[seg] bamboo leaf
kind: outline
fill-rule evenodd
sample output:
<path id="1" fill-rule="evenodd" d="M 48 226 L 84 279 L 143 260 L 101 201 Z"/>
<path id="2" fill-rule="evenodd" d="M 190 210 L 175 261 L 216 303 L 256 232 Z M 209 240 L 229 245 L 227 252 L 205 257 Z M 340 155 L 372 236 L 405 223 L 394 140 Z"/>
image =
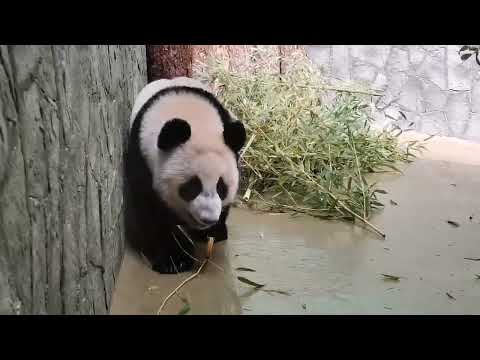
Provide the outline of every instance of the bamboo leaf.
<path id="1" fill-rule="evenodd" d="M 244 283 L 254 287 L 258 289 L 259 288 L 261 288 L 265 286 L 265 284 L 259 284 L 248 279 L 244 277 L 238 276 L 240 277 L 237 277 L 238 280 Z"/>
<path id="2" fill-rule="evenodd" d="M 186 303 L 179 312 L 178 315 L 185 315 L 190 312 L 191 308 L 189 304 L 187 303 Z"/>
<path id="3" fill-rule="evenodd" d="M 447 223 L 453 226 L 454 227 L 458 227 L 460 226 L 459 223 L 451 220 L 447 220 Z"/>
<path id="4" fill-rule="evenodd" d="M 275 290 L 268 290 L 262 289 L 263 292 L 272 293 L 277 293 L 283 295 L 290 296 L 290 293 L 286 292 L 287 291 Z"/>
<path id="5" fill-rule="evenodd" d="M 412 162 L 422 143 L 409 143 L 406 149 L 400 146 L 399 141 L 395 136 L 402 129 L 378 131 L 370 128 L 370 101 L 361 100 L 353 88 L 351 92 L 346 84 L 336 89 L 325 85 L 324 78 L 306 56 L 288 57 L 292 63 L 289 71 L 280 78 L 265 65 L 274 57 L 267 50 L 262 61 L 244 65 L 240 71 L 227 62 L 212 58 L 210 63 L 200 69 L 199 75 L 222 90 L 220 99 L 236 116 L 244 121 L 248 141 L 240 161 L 242 173 L 241 184 L 241 194 L 247 197 L 242 203 L 252 209 L 277 213 L 304 214 L 325 219 L 339 219 L 364 222 L 383 206 L 375 197 L 383 190 L 374 192 L 368 174 L 390 170 L 400 172 L 398 164 Z M 337 94 L 332 100 L 325 104 L 321 101 L 323 95 Z M 403 118 L 407 118 L 406 113 L 400 113 Z"/>
<path id="6" fill-rule="evenodd" d="M 480 258 L 476 258 L 466 257 L 463 259 L 467 260 L 476 261 L 480 261 Z"/>
<path id="7" fill-rule="evenodd" d="M 398 276 L 387 274 L 382 274 L 382 276 L 383 276 L 385 280 L 395 281 L 399 281 L 400 279 L 400 277 Z"/>
<path id="8" fill-rule="evenodd" d="M 253 272 L 257 271 L 255 270 L 250 268 L 244 267 L 237 267 L 236 270 L 239 271 Z"/>

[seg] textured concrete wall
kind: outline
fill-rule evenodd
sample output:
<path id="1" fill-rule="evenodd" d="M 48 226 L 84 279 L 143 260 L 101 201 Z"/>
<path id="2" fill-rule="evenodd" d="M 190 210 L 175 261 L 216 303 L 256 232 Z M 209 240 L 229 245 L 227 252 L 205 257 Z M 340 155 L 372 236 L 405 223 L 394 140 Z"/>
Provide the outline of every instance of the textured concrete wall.
<path id="1" fill-rule="evenodd" d="M 0 314 L 104 314 L 108 312 L 123 249 L 123 184 L 122 163 L 133 99 L 146 82 L 145 46 L 0 46 Z"/>
<path id="2" fill-rule="evenodd" d="M 381 126 L 394 123 L 403 129 L 412 128 L 426 133 L 457 137 L 480 142 L 480 68 L 472 56 L 468 61 L 462 62 L 458 53 L 460 46 L 453 45 L 435 46 L 400 45 L 333 45 L 316 45 L 307 47 L 307 52 L 311 59 L 323 68 L 327 76 L 344 81 L 362 82 L 382 92 L 383 96 L 376 100 L 376 110 L 374 116 Z"/>

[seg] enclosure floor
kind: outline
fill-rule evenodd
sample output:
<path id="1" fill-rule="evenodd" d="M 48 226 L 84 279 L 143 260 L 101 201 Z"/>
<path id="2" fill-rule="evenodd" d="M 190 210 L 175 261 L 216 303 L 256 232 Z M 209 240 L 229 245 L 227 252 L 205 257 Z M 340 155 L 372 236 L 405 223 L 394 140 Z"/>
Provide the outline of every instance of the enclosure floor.
<path id="1" fill-rule="evenodd" d="M 240 302 L 234 285 L 231 265 L 228 254 L 228 243 L 215 245 L 212 258 L 215 265 L 207 264 L 199 275 L 179 290 L 177 295 L 172 296 L 164 307 L 161 313 L 167 315 L 178 314 L 185 306 L 183 299 L 187 301 L 190 307 L 188 314 L 236 315 L 241 314 Z M 138 256 L 132 250 L 127 250 L 121 268 L 119 278 L 112 302 L 111 314 L 118 315 L 156 315 L 165 298 L 184 280 L 193 274 L 192 272 L 179 275 L 162 275 L 154 272 L 147 266 L 145 261 Z M 205 259 L 206 250 L 204 246 L 199 246 L 197 259 Z"/>
<path id="2" fill-rule="evenodd" d="M 344 223 L 283 215 L 260 214 L 235 208 L 230 218 L 230 239 L 228 243 L 216 246 L 213 261 L 222 267 L 223 271 L 209 264 L 202 275 L 188 284 L 180 291 L 180 295 L 188 299 L 192 314 L 480 314 L 480 278 L 480 262 L 464 258 L 480 259 L 480 145 L 455 139 L 435 138 L 429 141 L 428 153 L 406 168 L 403 175 L 382 176 L 380 186 L 389 194 L 379 195 L 386 208 L 370 220 L 387 234 L 385 240 L 363 228 Z M 154 314 L 165 297 L 189 274 L 166 276 L 153 273 L 135 256 L 128 251 L 123 263 L 112 306 L 112 314 Z M 165 309 L 167 314 L 176 314 L 183 306 L 179 298 L 174 296 Z M 257 290 L 236 280 L 238 275 L 266 286 Z M 399 281 L 385 280 L 382 274 L 400 276 Z M 237 271 L 236 267 L 246 267 L 256 270 L 252 272 Z M 447 220 L 456 221 L 458 228 L 448 224 Z M 426 137 L 418 134 L 407 133 L 409 137 Z M 289 294 L 274 293 L 267 290 L 283 291 Z M 200 258 L 205 249 L 199 249 Z M 390 204 L 391 199 L 399 205 Z"/>

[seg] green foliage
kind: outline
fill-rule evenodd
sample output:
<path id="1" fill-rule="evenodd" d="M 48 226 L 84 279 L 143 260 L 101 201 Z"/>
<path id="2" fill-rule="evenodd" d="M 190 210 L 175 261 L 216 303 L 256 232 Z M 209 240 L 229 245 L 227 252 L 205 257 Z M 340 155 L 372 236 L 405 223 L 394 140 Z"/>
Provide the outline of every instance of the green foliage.
<path id="1" fill-rule="evenodd" d="M 375 172 L 398 171 L 397 164 L 411 161 L 414 152 L 422 146 L 412 142 L 403 149 L 399 146 L 395 132 L 371 129 L 368 104 L 352 93 L 343 90 L 329 106 L 322 103 L 321 96 L 325 91 L 320 76 L 310 65 L 300 62 L 288 72 L 280 77 L 257 68 L 251 73 L 236 73 L 229 71 L 225 65 L 213 62 L 204 68 L 204 73 L 222 101 L 246 126 L 249 139 L 242 155 L 241 164 L 243 169 L 242 190 L 247 192 L 248 206 L 266 211 L 304 213 L 315 217 L 353 219 L 353 212 L 364 219 L 368 219 L 374 210 L 383 206 L 377 198 L 377 194 L 383 192 L 367 179 L 367 175 Z"/>

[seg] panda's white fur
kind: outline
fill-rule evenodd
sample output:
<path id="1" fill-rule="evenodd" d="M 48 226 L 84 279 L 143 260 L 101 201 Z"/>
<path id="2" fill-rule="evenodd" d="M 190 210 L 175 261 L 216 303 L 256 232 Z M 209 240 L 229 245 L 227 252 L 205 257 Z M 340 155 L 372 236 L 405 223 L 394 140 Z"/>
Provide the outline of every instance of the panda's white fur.
<path id="1" fill-rule="evenodd" d="M 145 159 L 152 174 L 153 188 L 167 205 L 171 209 L 190 226 L 199 229 L 207 227 L 201 219 L 207 219 L 218 220 L 223 207 L 232 203 L 237 192 L 239 180 L 239 174 L 235 155 L 224 142 L 222 120 L 216 108 L 204 98 L 196 94 L 187 92 L 183 93 L 172 92 L 161 96 L 152 104 L 144 114 L 139 132 L 140 150 Z M 185 121 L 190 125 L 191 133 L 190 139 L 171 152 L 163 152 L 157 148 L 157 139 L 165 123 L 174 118 L 178 118 Z M 182 77 L 171 80 L 163 79 L 148 84 L 137 96 L 132 112 L 130 124 L 131 127 L 139 111 L 150 98 L 163 89 L 173 86 L 187 86 L 207 90 L 209 89 L 197 80 Z M 187 202 L 180 197 L 178 188 L 193 176 L 198 176 L 202 184 L 202 191 L 193 201 Z M 221 176 L 228 190 L 227 195 L 223 201 L 219 197 L 216 187 Z"/>
<path id="2" fill-rule="evenodd" d="M 190 78 L 186 77 L 178 77 L 173 79 L 162 79 L 154 81 L 149 83 L 137 94 L 134 105 L 132 111 L 130 121 L 130 126 L 132 126 L 134 120 L 138 112 L 147 101 L 155 94 L 159 91 L 168 87 L 173 86 L 185 86 L 202 89 L 206 91 L 210 91 L 206 85 L 195 79 Z"/>

